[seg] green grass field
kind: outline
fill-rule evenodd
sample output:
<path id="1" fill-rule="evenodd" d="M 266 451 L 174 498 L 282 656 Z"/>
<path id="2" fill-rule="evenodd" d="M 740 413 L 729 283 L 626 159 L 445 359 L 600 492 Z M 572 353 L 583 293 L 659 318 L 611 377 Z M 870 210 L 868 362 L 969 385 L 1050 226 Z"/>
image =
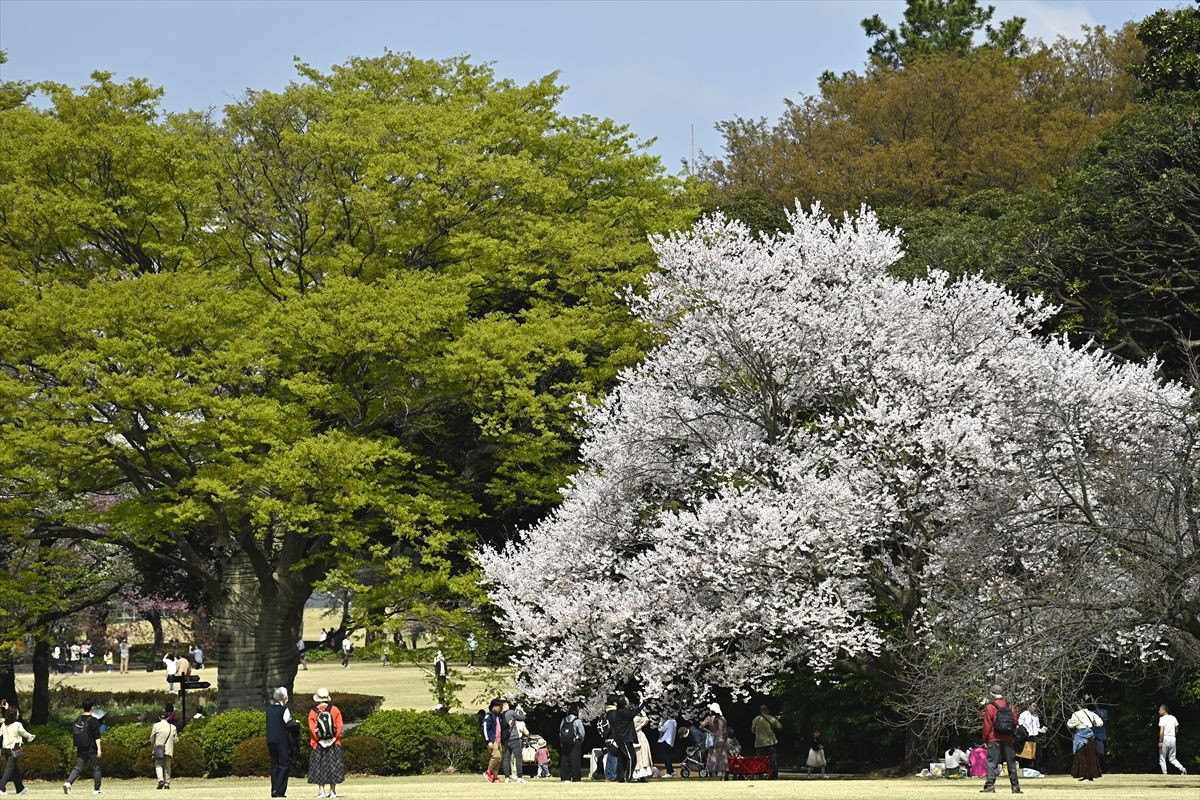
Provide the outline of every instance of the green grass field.
<path id="1" fill-rule="evenodd" d="M 375 694 L 384 696 L 383 709 L 427 709 L 435 704 L 424 669 L 412 666 L 384 666 L 374 662 L 354 662 L 349 669 L 342 669 L 338 662 L 311 663 L 307 671 L 302 670 L 297 673 L 294 691 L 300 696 L 310 696 L 319 688 L 328 688 L 336 701 L 337 692 Z M 165 672 L 161 670 L 151 673 L 140 670 L 125 674 L 104 672 L 51 676 L 51 686 L 59 684 L 108 691 L 166 689 Z M 494 693 L 496 676 L 493 670 L 484 668 L 468 669 L 460 665 L 452 665 L 455 678 L 465 677 L 467 686 L 458 694 L 461 705 L 469 710 L 474 710 L 486 701 L 489 685 Z M 199 671 L 202 679 L 216 684 L 217 668 L 209 667 Z M 18 690 L 29 691 L 32 687 L 32 676 L 18 675 Z"/>
<path id="2" fill-rule="evenodd" d="M 691 779 L 616 786 L 586 780 L 580 784 L 562 784 L 558 779 L 530 780 L 525 784 L 489 785 L 478 776 L 435 776 L 404 778 L 351 777 L 339 789 L 338 796 L 354 800 L 400 796 L 434 800 L 445 799 L 481 800 L 500 796 L 544 800 L 563 798 L 652 800 L 667 800 L 711 797 L 726 800 L 886 800 L 961 798 L 979 795 L 980 780 L 951 781 L 940 779 L 855 780 L 851 779 L 723 782 Z M 1025 781 L 1024 794 L 1043 800 L 1065 800 L 1082 797 L 1091 800 L 1194 800 L 1200 796 L 1200 776 L 1109 775 L 1091 784 L 1080 784 L 1064 776 Z M 270 795 L 267 779 L 175 779 L 169 798 L 188 797 L 233 800 Z M 153 780 L 105 781 L 105 794 L 124 800 L 161 800 L 165 794 L 155 790 Z M 293 777 L 287 796 L 291 798 L 315 798 L 315 788 Z M 58 783 L 33 783 L 29 794 L 60 793 Z M 72 794 L 91 797 L 91 784 L 80 778 Z M 1009 795 L 1008 786 L 998 786 L 998 795 Z"/>

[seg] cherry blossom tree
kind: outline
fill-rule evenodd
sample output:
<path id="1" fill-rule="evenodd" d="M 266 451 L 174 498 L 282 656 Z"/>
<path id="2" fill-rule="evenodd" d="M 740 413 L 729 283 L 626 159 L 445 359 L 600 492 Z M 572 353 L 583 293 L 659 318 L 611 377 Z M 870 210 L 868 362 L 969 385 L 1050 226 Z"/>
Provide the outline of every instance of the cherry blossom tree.
<path id="1" fill-rule="evenodd" d="M 582 408 L 582 470 L 566 485 L 559 509 L 502 549 L 481 551 L 478 558 L 514 645 L 521 689 L 548 702 L 580 700 L 596 706 L 605 691 L 632 681 L 663 701 L 693 702 L 715 689 L 763 689 L 793 664 L 869 671 L 903 693 L 907 678 L 934 670 L 948 647 L 995 680 L 1029 683 L 1021 658 L 1073 620 L 1086 620 L 1092 640 L 1104 625 L 1114 647 L 1158 642 L 1170 615 L 1137 608 L 1146 542 L 1132 541 L 1148 520 L 1171 521 L 1169 485 L 1187 471 L 1178 454 L 1188 452 L 1190 391 L 1156 378 L 1155 366 L 1126 363 L 1039 333 L 1055 309 L 977 278 L 898 280 L 886 271 L 901 255 L 899 240 L 867 211 L 838 223 L 817 209 L 790 214 L 791 231 L 764 237 L 718 215 L 654 243 L 660 267 L 630 306 L 662 339 L 641 365 L 626 371 L 603 405 Z M 1174 540 L 1193 565 L 1200 546 L 1181 522 Z M 1196 569 L 1174 582 L 1177 593 L 1197 597 Z"/>

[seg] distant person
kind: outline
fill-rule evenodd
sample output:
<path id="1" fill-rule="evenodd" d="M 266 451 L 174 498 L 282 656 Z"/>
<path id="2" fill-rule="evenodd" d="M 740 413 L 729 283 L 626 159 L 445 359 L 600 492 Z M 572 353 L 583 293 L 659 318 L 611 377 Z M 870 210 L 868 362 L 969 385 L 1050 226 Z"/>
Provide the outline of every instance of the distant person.
<path id="1" fill-rule="evenodd" d="M 202 648 L 197 644 L 192 647 L 191 651 L 194 667 L 197 669 L 202 669 L 204 665 L 204 653 Z"/>
<path id="2" fill-rule="evenodd" d="M 813 769 L 818 769 L 823 778 L 829 778 L 826 771 L 827 763 L 827 758 L 821 730 L 815 728 L 809 741 L 808 754 L 806 761 L 806 778 L 811 778 Z"/>
<path id="3" fill-rule="evenodd" d="M 51 653 L 51 662 L 55 674 L 61 674 L 62 670 L 63 650 L 61 646 L 56 644 Z"/>
<path id="4" fill-rule="evenodd" d="M 993 685 L 990 690 L 990 700 L 985 704 L 982 728 L 983 740 L 988 756 L 988 770 L 983 792 L 994 792 L 1002 761 L 1007 764 L 1012 793 L 1021 793 L 1018 770 L 1015 759 L 1014 743 L 1017 724 L 1017 711 L 1004 699 L 1000 685 Z"/>
<path id="5" fill-rule="evenodd" d="M 328 637 L 328 633 L 324 627 L 322 627 L 318 639 L 318 649 L 323 648 L 327 642 Z"/>
<path id="6" fill-rule="evenodd" d="M 635 759 L 633 773 L 633 779 L 638 782 L 646 782 L 655 772 L 654 759 L 646 729 L 649 724 L 649 718 L 643 707 L 636 712 L 633 720 L 636 737 L 635 748 Z"/>
<path id="7" fill-rule="evenodd" d="M 103 659 L 106 668 L 106 672 L 109 673 L 113 672 L 114 666 L 114 655 L 112 649 L 106 649 Z"/>
<path id="8" fill-rule="evenodd" d="M 297 640 L 296 646 L 298 651 L 300 668 L 306 671 L 308 670 L 307 659 L 307 648 L 303 636 Z"/>
<path id="9" fill-rule="evenodd" d="M 165 675 L 168 685 L 168 689 L 174 689 L 172 678 L 176 676 L 178 667 L 178 662 L 173 652 L 168 652 L 162 659 L 165 669 Z"/>
<path id="10" fill-rule="evenodd" d="M 501 767 L 501 760 L 504 754 L 504 736 L 503 701 L 497 698 L 492 700 L 482 723 L 482 732 L 484 740 L 490 752 L 489 761 L 484 774 L 485 779 L 492 784 L 498 780 L 497 774 Z"/>
<path id="11" fill-rule="evenodd" d="M 73 672 L 78 671 L 81 658 L 81 648 L 78 642 L 71 644 L 69 651 L 70 655 L 70 671 Z"/>
<path id="12" fill-rule="evenodd" d="M 974 778 L 987 777 L 987 751 L 981 742 L 976 742 L 968 752 L 968 757 L 970 765 L 969 771 L 970 777 Z"/>
<path id="13" fill-rule="evenodd" d="M 467 637 L 468 657 L 467 667 L 472 669 L 475 665 L 476 652 L 478 645 L 478 641 L 473 633 Z"/>
<path id="14" fill-rule="evenodd" d="M 1102 772 L 1107 772 L 1107 754 L 1109 738 L 1109 725 L 1110 713 L 1108 709 L 1097 702 L 1094 697 L 1088 696 L 1086 700 L 1088 709 L 1100 719 L 1102 724 L 1093 730 L 1097 757 Z"/>
<path id="15" fill-rule="evenodd" d="M 102 777 L 101 770 L 102 749 L 100 719 L 94 713 L 94 702 L 90 699 L 85 699 L 81 705 L 83 713 L 77 718 L 72 727 L 72 738 L 76 757 L 75 764 L 63 786 L 64 792 L 70 795 L 73 783 L 90 763 L 93 773 L 94 793 L 100 794 Z"/>
<path id="16" fill-rule="evenodd" d="M 778 719 L 771 715 L 767 704 L 762 704 L 759 710 L 759 715 L 752 720 L 751 728 L 754 735 L 756 754 L 761 757 L 768 757 L 770 761 L 770 776 L 772 780 L 778 779 L 778 764 L 777 751 L 778 741 L 777 732 L 781 730 L 782 726 Z"/>
<path id="17" fill-rule="evenodd" d="M 178 739 L 178 729 L 167 720 L 165 710 L 160 712 L 158 721 L 153 725 L 150 735 L 150 742 L 157 781 L 156 790 L 169 789 L 171 780 L 171 767 L 175 744 Z"/>
<path id="18" fill-rule="evenodd" d="M 1023 758 L 1028 761 L 1030 766 L 1035 768 L 1038 762 L 1039 738 L 1047 729 L 1041 723 L 1037 702 L 1031 701 L 1018 717 L 1018 724 L 1026 729 L 1027 734 L 1026 743 L 1021 754 L 1018 754 L 1018 758 Z"/>
<path id="19" fill-rule="evenodd" d="M 1162 774 L 1167 774 L 1167 765 L 1171 764 L 1177 768 L 1181 774 L 1186 775 L 1187 771 L 1177 756 L 1177 746 L 1176 741 L 1179 724 L 1178 720 L 1169 713 L 1168 705 L 1164 704 L 1159 707 L 1158 733 L 1159 763 Z"/>
<path id="20" fill-rule="evenodd" d="M 20 765 L 23 744 L 32 742 L 36 737 L 25 729 L 19 718 L 19 711 L 15 708 L 7 707 L 7 702 L 3 710 L 2 724 L 0 724 L 0 753 L 5 759 L 5 766 L 0 785 L 0 793 L 5 793 L 11 780 L 17 795 L 27 793 L 23 780 Z"/>
<path id="21" fill-rule="evenodd" d="M 701 728 L 708 731 L 712 734 L 713 744 L 708 751 L 706 766 L 709 777 L 723 776 L 728 770 L 728 753 L 727 722 L 718 703 L 713 702 L 708 706 L 709 714 L 701 723 Z"/>
<path id="22" fill-rule="evenodd" d="M 1073 754 L 1071 774 L 1080 781 L 1092 781 L 1102 775 L 1095 739 L 1095 731 L 1103 725 L 1103 721 L 1093 712 L 1088 709 L 1084 701 L 1076 703 L 1076 710 L 1067 721 L 1067 728 L 1072 731 L 1072 744 Z"/>
<path id="23" fill-rule="evenodd" d="M 943 759 L 944 771 L 945 777 L 961 776 L 966 777 L 969 773 L 970 762 L 968 754 L 959 747 L 955 745 L 945 751 Z"/>
<path id="24" fill-rule="evenodd" d="M 129 668 L 130 650 L 129 642 L 124 637 L 118 642 L 119 664 L 119 671 L 123 674 L 128 673 Z"/>
<path id="25" fill-rule="evenodd" d="M 666 716 L 658 728 L 659 734 L 657 741 L 660 756 L 664 763 L 664 778 L 674 778 L 674 771 L 671 759 L 673 749 L 675 745 L 678 729 L 678 722 L 673 716 Z"/>
<path id="26" fill-rule="evenodd" d="M 537 778 L 547 778 L 551 777 L 550 770 L 550 758 L 548 742 L 540 736 L 534 744 L 535 750 L 535 762 L 537 765 Z"/>
<path id="27" fill-rule="evenodd" d="M 578 716 L 580 710 L 578 705 L 571 705 L 562 719 L 559 726 L 560 751 L 560 777 L 563 782 L 581 782 L 582 748 L 586 733 L 582 720 Z"/>
<path id="28" fill-rule="evenodd" d="M 164 711 L 166 720 L 172 725 L 178 728 L 179 725 L 173 702 L 169 702 L 164 705 Z"/>
<path id="29" fill-rule="evenodd" d="M 438 650 L 436 654 L 433 662 L 436 685 L 436 694 L 439 704 L 446 705 L 446 685 L 448 677 L 448 668 L 447 663 L 442 651 Z"/>
<path id="30" fill-rule="evenodd" d="M 310 756 L 308 782 L 318 786 L 318 798 L 337 798 L 336 786 L 346 781 L 341 748 L 343 725 L 342 713 L 333 703 L 327 689 L 322 688 L 312 697 L 315 704 L 309 715 L 310 746 L 312 750 Z"/>
<path id="31" fill-rule="evenodd" d="M 176 655 L 176 675 L 181 678 L 185 678 L 192 674 L 192 666 L 187 657 L 183 655 Z"/>
<path id="32" fill-rule="evenodd" d="M 352 649 L 352 644 L 348 632 L 341 641 L 342 661 L 342 667 L 348 669 L 350 664 L 350 660 Z"/>
<path id="33" fill-rule="evenodd" d="M 292 720 L 288 703 L 288 693 L 285 687 L 278 687 L 273 692 L 272 703 L 268 706 L 266 718 L 267 731 L 266 736 L 268 751 L 271 782 L 271 798 L 285 798 L 288 785 L 289 771 L 293 760 L 288 725 Z"/>

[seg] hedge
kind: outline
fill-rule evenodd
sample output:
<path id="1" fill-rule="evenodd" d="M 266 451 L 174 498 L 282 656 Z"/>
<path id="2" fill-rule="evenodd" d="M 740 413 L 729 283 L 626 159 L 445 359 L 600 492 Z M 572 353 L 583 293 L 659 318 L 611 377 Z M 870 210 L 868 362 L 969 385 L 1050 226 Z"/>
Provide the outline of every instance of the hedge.
<path id="1" fill-rule="evenodd" d="M 347 722 L 355 722 L 364 720 L 379 710 L 383 701 L 383 696 L 365 694 L 345 693 L 334 693 L 332 697 L 333 703 L 342 711 L 343 720 Z M 314 705 L 310 697 L 291 697 L 290 706 L 293 718 L 300 722 L 307 733 L 307 717 Z"/>
<path id="2" fill-rule="evenodd" d="M 35 742 L 23 746 L 24 756 L 19 760 L 24 780 L 34 779 L 55 780 L 62 779 L 67 773 L 61 751 L 54 745 Z M 5 759 L 0 758 L 0 771 L 6 766 Z"/>
<path id="3" fill-rule="evenodd" d="M 352 737 L 348 736 L 343 739 L 343 759 L 346 773 L 374 775 L 383 775 L 385 755 L 384 743 L 379 738 L 363 735 Z"/>
<path id="4" fill-rule="evenodd" d="M 117 742 L 101 742 L 102 754 L 101 761 L 103 774 L 108 777 L 119 778 L 129 778 L 135 776 L 134 767 L 134 751 Z"/>
<path id="5" fill-rule="evenodd" d="M 203 777 L 205 773 L 205 766 L 202 750 L 196 742 L 179 739 L 175 744 L 171 767 L 172 777 Z M 133 770 L 137 776 L 151 777 L 155 775 L 152 749 L 148 747 L 136 752 L 133 763 Z"/>
<path id="6" fill-rule="evenodd" d="M 150 750 L 150 733 L 153 725 L 148 723 L 131 723 L 111 726 L 102 736 L 102 746 L 106 748 L 110 743 L 117 743 L 126 748 L 136 756 L 142 749 Z"/>
<path id="7" fill-rule="evenodd" d="M 242 742 L 257 737 L 265 737 L 266 729 L 266 715 L 264 711 L 244 710 L 234 710 L 212 716 L 197 735 L 203 752 L 205 764 L 209 777 L 221 777 L 229 774 L 233 750 Z M 191 728 L 190 723 L 184 730 Z"/>
<path id="8" fill-rule="evenodd" d="M 426 712 L 390 710 L 375 713 L 347 734 L 347 740 L 361 736 L 369 736 L 379 739 L 383 743 L 384 753 L 382 766 L 384 774 L 414 774 L 455 765 L 444 763 L 444 746 L 439 753 L 438 739 L 445 737 L 458 737 L 474 743 L 475 714 L 435 714 Z"/>
<path id="9" fill-rule="evenodd" d="M 165 690 L 117 691 L 99 691 L 64 685 L 60 685 L 50 690 L 50 708 L 60 712 L 80 711 L 83 699 L 92 699 L 97 707 L 107 710 L 141 707 L 161 708 L 168 702 L 179 704 L 178 693 Z M 216 690 L 212 688 L 188 692 L 189 709 L 196 704 L 216 703 L 217 695 Z M 20 708 L 30 708 L 32 704 L 32 695 L 28 693 L 19 693 Z"/>
<path id="10" fill-rule="evenodd" d="M 249 739 L 241 742 L 232 751 L 230 762 L 230 771 L 233 776 L 265 776 L 269 774 L 270 757 L 266 740 L 263 736 Z"/>

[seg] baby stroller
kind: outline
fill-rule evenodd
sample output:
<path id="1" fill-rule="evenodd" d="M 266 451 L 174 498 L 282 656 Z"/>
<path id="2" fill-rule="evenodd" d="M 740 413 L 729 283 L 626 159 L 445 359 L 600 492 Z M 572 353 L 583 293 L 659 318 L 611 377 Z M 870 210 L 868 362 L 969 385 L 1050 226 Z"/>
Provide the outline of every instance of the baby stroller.
<path id="1" fill-rule="evenodd" d="M 689 744 L 685 748 L 685 757 L 680 769 L 680 773 L 683 778 L 689 777 L 694 773 L 703 778 L 707 777 L 707 753 L 706 738 L 704 732 L 697 726 L 693 725 L 680 733 Z"/>

